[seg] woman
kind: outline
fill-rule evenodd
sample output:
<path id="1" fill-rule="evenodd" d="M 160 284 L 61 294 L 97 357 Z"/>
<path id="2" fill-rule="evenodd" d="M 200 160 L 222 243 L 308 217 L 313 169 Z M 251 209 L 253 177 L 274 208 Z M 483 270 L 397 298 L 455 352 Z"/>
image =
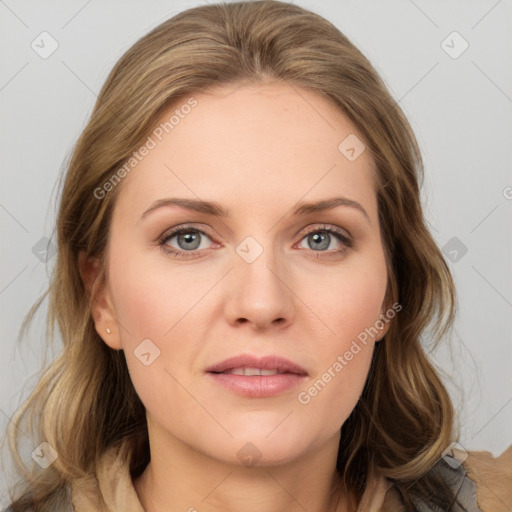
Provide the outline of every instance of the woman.
<path id="1" fill-rule="evenodd" d="M 511 449 L 496 462 L 486 453 L 468 453 L 454 444 L 453 409 L 447 392 L 419 341 L 427 325 L 437 340 L 449 330 L 456 309 L 451 275 L 425 224 L 419 199 L 421 157 L 410 126 L 366 58 L 328 21 L 295 5 L 272 1 L 211 5 L 188 10 L 168 20 L 136 43 L 118 62 L 103 87 L 90 120 L 76 146 L 63 187 L 58 220 L 58 259 L 50 290 L 50 327 L 58 323 L 65 347 L 13 421 L 16 426 L 28 418 L 38 445 L 31 456 L 37 463 L 13 495 L 10 510 L 141 511 L 207 510 L 330 511 L 468 510 L 497 511 L 511 497 L 502 482 Z M 10 444 L 15 454 L 19 430 L 10 428 Z"/>

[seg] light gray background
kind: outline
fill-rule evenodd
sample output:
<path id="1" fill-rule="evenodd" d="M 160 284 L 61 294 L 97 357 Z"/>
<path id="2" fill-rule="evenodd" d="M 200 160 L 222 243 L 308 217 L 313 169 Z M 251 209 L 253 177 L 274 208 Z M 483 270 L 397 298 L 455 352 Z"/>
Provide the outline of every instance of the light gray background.
<path id="1" fill-rule="evenodd" d="M 512 132 L 512 4 L 510 0 L 436 1 L 419 0 L 365 1 L 330 1 L 296 0 L 297 4 L 323 15 L 345 33 L 372 61 L 413 125 L 424 155 L 427 176 L 423 190 L 425 210 L 437 242 L 443 248 L 455 236 L 445 250 L 458 287 L 460 310 L 450 349 L 447 344 L 434 355 L 453 381 L 447 383 L 460 414 L 462 447 L 473 450 L 486 449 L 498 455 L 511 443 L 512 407 L 511 365 L 512 259 L 512 175 L 510 171 Z M 46 287 L 53 257 L 45 264 L 32 252 L 42 238 L 52 236 L 55 211 L 55 183 L 76 139 L 85 124 L 99 90 L 112 66 L 133 42 L 168 17 L 203 1 L 162 1 L 90 0 L 56 1 L 0 0 L 0 32 L 1 172 L 0 215 L 2 243 L 0 274 L 1 341 L 0 374 L 0 427 L 3 432 L 11 415 L 38 379 L 44 336 L 44 314 L 40 314 L 20 349 L 15 342 L 23 316 Z M 30 43 L 40 41 L 45 30 L 58 42 L 58 49 L 45 60 L 33 50 Z M 465 40 L 470 45 L 460 56 Z M 451 35 L 456 30 L 464 40 Z"/>

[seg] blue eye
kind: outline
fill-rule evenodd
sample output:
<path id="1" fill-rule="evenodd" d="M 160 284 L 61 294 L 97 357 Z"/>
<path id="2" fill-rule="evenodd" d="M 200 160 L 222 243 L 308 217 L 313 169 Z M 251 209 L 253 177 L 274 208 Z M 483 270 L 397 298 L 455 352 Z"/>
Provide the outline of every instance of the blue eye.
<path id="1" fill-rule="evenodd" d="M 311 248 L 315 252 L 330 252 L 339 253 L 340 250 L 328 251 L 324 251 L 330 247 L 333 238 L 343 245 L 342 251 L 348 247 L 352 247 L 352 241 L 342 231 L 330 226 L 325 226 L 320 229 L 316 228 L 305 235 L 303 240 L 307 240 L 308 248 Z"/>
<path id="2" fill-rule="evenodd" d="M 324 225 L 320 227 L 317 226 L 311 229 L 303 235 L 300 241 L 306 241 L 307 245 L 306 249 L 310 249 L 312 253 L 316 253 L 315 257 L 332 257 L 339 256 L 349 248 L 353 247 L 353 243 L 345 231 L 334 226 Z M 212 241 L 210 236 L 204 231 L 198 228 L 191 226 L 181 226 L 166 233 L 160 238 L 159 243 L 163 250 L 167 252 L 183 258 L 197 257 L 201 251 L 211 248 L 207 246 L 201 247 L 205 238 Z M 329 249 L 332 241 L 337 241 L 342 247 L 335 249 Z M 174 245 L 169 244 L 175 238 Z"/>
<path id="3" fill-rule="evenodd" d="M 183 226 L 165 234 L 163 238 L 160 241 L 160 245 L 167 251 L 174 254 L 188 256 L 187 253 L 199 250 L 202 242 L 201 238 L 203 237 L 210 238 L 205 232 L 197 228 Z M 175 238 L 178 245 L 178 248 L 169 245 L 169 242 Z"/>

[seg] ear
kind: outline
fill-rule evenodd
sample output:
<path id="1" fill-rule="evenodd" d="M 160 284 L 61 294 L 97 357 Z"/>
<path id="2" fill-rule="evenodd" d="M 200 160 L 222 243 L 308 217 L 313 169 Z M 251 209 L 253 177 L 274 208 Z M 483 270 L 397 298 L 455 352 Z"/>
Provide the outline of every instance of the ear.
<path id="1" fill-rule="evenodd" d="M 122 350 L 122 346 L 119 327 L 114 310 L 107 278 L 104 267 L 98 258 L 89 259 L 83 251 L 79 255 L 79 271 L 86 290 L 91 299 L 91 314 L 98 334 L 108 346 L 115 350 Z"/>
<path id="2" fill-rule="evenodd" d="M 386 313 L 387 310 L 383 310 L 385 311 L 382 311 L 380 316 L 375 325 L 379 332 L 378 333 L 375 337 L 375 342 L 380 342 L 382 339 L 387 333 L 389 329 L 390 324 L 390 320 L 387 318 Z"/>
<path id="3" fill-rule="evenodd" d="M 375 325 L 379 332 L 375 337 L 375 342 L 380 342 L 387 333 L 391 324 L 392 320 L 396 314 L 395 308 L 392 306 L 390 298 L 383 301 L 379 318 L 376 322 Z"/>

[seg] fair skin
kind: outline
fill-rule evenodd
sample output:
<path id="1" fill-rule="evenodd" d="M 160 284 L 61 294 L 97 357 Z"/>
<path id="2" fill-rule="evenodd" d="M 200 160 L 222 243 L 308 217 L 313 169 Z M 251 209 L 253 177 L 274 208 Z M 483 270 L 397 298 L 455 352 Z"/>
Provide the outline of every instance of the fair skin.
<path id="1" fill-rule="evenodd" d="M 344 365 L 342 370 L 333 374 L 332 366 L 363 330 L 374 325 L 384 311 L 387 273 L 379 227 L 372 158 L 367 150 L 351 162 L 337 148 L 348 135 L 358 133 L 348 119 L 325 99 L 308 90 L 275 83 L 263 85 L 224 86 L 194 96 L 199 104 L 123 179 L 114 211 L 107 251 L 106 280 L 99 285 L 93 311 L 97 332 L 113 350 L 123 350 L 135 389 L 146 408 L 152 461 L 133 484 L 145 511 L 295 511 L 322 512 L 335 509 L 330 500 L 341 427 L 357 403 L 367 376 L 374 345 L 385 333 L 387 325 Z M 237 354 L 280 355 L 302 366 L 308 373 L 297 386 L 270 397 L 246 397 L 216 384 L 205 369 Z M 156 201 L 167 198 L 184 198 L 216 202 L 231 213 L 225 218 L 172 205 L 157 208 L 140 218 Z M 316 202 L 341 196 L 355 203 L 295 216 L 296 203 Z M 206 231 L 206 236 L 193 231 L 201 245 L 174 235 L 160 246 L 158 240 L 172 228 L 184 225 Z M 249 235 L 262 247 L 262 253 L 250 263 L 236 249 Z M 161 355 L 145 366 L 133 351 L 148 338 Z M 331 367 L 331 380 L 306 404 L 297 400 Z M 337 228 L 353 242 L 348 244 L 321 230 L 326 227 Z M 244 446 L 257 462 L 249 467 L 238 453 Z M 166 252 L 163 247 L 193 253 L 190 258 Z M 174 105 L 161 118 L 166 121 L 178 106 Z M 242 245 L 252 255 L 258 246 Z M 343 510 L 343 495 L 337 510 Z"/>

